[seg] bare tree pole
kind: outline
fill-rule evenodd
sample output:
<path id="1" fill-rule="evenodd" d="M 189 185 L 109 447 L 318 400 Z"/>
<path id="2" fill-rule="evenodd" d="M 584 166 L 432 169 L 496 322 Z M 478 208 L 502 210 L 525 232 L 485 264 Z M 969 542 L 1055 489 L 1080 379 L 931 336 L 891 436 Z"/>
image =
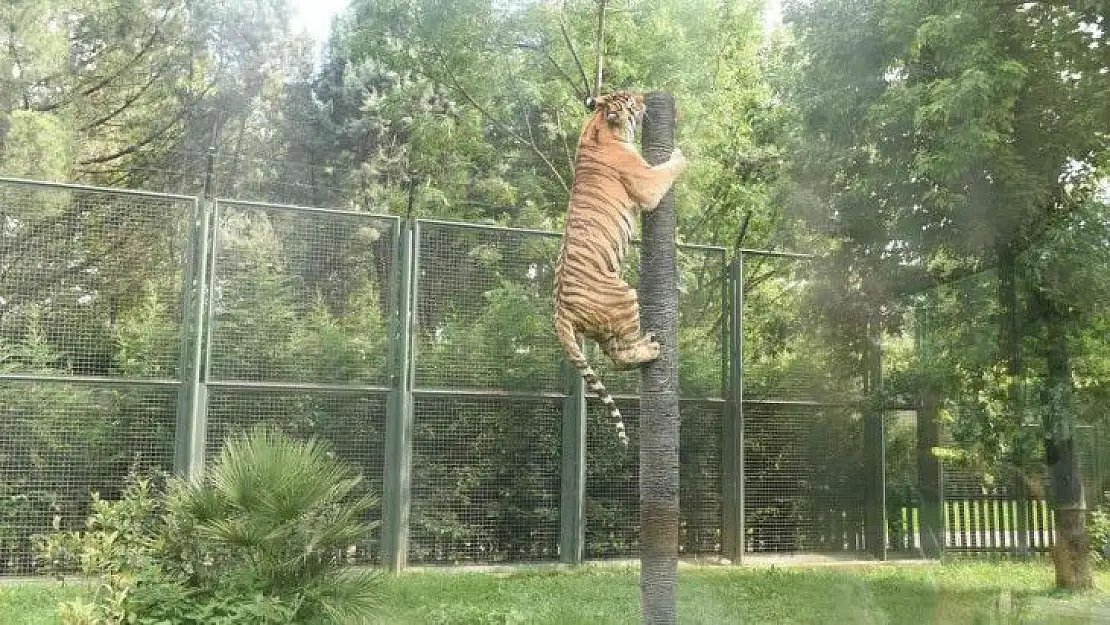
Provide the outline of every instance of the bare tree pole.
<path id="1" fill-rule="evenodd" d="M 643 623 L 652 625 L 677 623 L 679 496 L 679 424 L 677 303 L 678 289 L 675 200 L 673 188 L 663 198 L 656 209 L 643 214 L 641 275 L 638 289 L 641 308 L 641 326 L 645 332 L 653 332 L 661 347 L 660 357 L 641 370 L 640 451 L 641 547 L 641 582 Z M 673 150 L 676 114 L 674 97 L 662 91 L 645 94 L 646 113 L 644 117 L 642 141 L 644 159 L 652 166 L 668 161 Z"/>
<path id="2" fill-rule="evenodd" d="M 604 39 L 604 23 L 606 4 L 606 0 L 598 0 L 598 13 L 596 37 L 596 78 L 592 95 L 595 99 L 599 97 L 602 83 L 603 73 Z"/>

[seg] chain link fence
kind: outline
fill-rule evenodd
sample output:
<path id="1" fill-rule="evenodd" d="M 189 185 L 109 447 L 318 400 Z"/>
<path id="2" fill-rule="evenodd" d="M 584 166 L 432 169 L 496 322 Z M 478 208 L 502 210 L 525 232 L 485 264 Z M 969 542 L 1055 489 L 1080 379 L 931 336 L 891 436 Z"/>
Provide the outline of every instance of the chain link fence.
<path id="1" fill-rule="evenodd" d="M 34 571 L 34 536 L 54 529 L 82 527 L 93 491 L 105 498 L 119 497 L 128 470 L 171 469 L 182 352 L 182 304 L 191 226 L 199 213 L 196 198 L 6 180 L 0 186 L 0 575 Z"/>
<path id="2" fill-rule="evenodd" d="M 744 501 L 744 552 L 822 552 L 865 551 L 869 546 L 865 525 L 868 500 L 864 433 L 865 417 L 859 404 L 864 392 L 860 366 L 844 366 L 845 359 L 838 350 L 839 338 L 819 320 L 814 290 L 818 260 L 806 256 L 747 251 L 741 254 L 734 274 L 741 293 L 738 344 L 741 359 Z"/>
<path id="3" fill-rule="evenodd" d="M 359 561 L 388 565 L 529 562 L 635 557 L 639 553 L 638 372 L 613 372 L 594 345 L 587 352 L 624 414 L 632 445 L 621 449 L 605 412 L 568 367 L 551 326 L 553 265 L 560 240 L 556 233 L 325 209 L 0 179 L 0 576 L 35 572 L 35 536 L 83 525 L 92 492 L 109 499 L 119 495 L 129 471 L 198 471 L 232 431 L 267 422 L 299 437 L 317 436 L 361 470 L 381 498 L 379 530 L 352 552 Z M 983 484 L 946 468 L 943 530 L 928 524 L 928 503 L 943 497 L 938 470 L 930 473 L 917 400 L 876 400 L 885 369 L 843 347 L 845 329 L 820 320 L 819 260 L 801 255 L 680 244 L 681 550 L 682 556 L 741 558 L 762 553 L 843 552 L 884 557 L 887 549 L 921 554 L 928 532 L 943 532 L 943 547 L 1008 546 L 985 518 L 1018 518 L 1016 499 L 967 495 Z M 945 349 L 970 359 L 990 312 L 985 283 L 949 300 L 929 321 L 969 331 L 912 348 L 924 356 Z M 891 386 L 899 385 L 899 345 L 885 345 Z"/>

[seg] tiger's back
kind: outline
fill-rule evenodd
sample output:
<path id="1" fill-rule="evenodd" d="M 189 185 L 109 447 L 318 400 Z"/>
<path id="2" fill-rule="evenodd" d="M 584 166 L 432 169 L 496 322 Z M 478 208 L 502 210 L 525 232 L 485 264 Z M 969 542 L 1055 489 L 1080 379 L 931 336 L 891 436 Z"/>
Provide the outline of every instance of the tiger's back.
<path id="1" fill-rule="evenodd" d="M 635 130 L 643 115 L 643 96 L 622 91 L 598 99 L 596 112 L 584 127 L 579 143 L 574 179 L 555 276 L 555 329 L 570 361 L 583 376 L 589 390 L 598 395 L 614 420 L 621 444 L 628 444 L 620 411 L 583 354 L 579 340 L 582 335 L 597 342 L 617 370 L 631 369 L 657 359 L 660 348 L 651 335 L 640 334 L 638 294 L 621 277 L 640 211 L 653 209 L 685 166 L 685 160 L 677 150 L 668 162 L 651 168 L 634 147 Z"/>

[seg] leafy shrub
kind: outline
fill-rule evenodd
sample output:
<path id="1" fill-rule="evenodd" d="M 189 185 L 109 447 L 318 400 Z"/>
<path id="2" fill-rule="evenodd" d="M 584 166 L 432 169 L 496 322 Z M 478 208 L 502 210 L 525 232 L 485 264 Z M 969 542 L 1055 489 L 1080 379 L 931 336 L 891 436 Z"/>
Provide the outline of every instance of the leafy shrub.
<path id="1" fill-rule="evenodd" d="M 1110 560 L 1110 556 L 1107 552 L 1110 547 L 1110 512 L 1100 506 L 1089 515 L 1087 528 L 1089 536 L 1093 563 L 1100 567 L 1106 567 Z"/>
<path id="2" fill-rule="evenodd" d="M 376 500 L 363 491 L 358 472 L 332 457 L 317 441 L 299 442 L 268 428 L 258 428 L 230 440 L 202 477 L 194 479 L 131 478 L 121 500 L 110 503 L 95 497 L 87 531 L 60 533 L 47 539 L 43 551 L 49 566 L 61 569 L 74 566 L 99 580 L 88 597 L 63 605 L 60 612 L 66 625 L 179 623 L 184 624 L 286 624 L 365 623 L 377 608 L 378 584 L 375 572 L 344 565 L 344 550 L 367 539 L 374 525 L 363 521 Z"/>

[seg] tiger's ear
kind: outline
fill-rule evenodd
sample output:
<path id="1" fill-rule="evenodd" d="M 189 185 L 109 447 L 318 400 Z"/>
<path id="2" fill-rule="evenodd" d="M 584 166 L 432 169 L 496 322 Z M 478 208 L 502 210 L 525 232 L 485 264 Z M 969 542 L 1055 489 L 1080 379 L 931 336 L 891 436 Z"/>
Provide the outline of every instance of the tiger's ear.
<path id="1" fill-rule="evenodd" d="M 587 96 L 584 101 L 584 104 L 587 109 L 591 111 L 596 110 L 597 102 L 593 96 Z"/>

